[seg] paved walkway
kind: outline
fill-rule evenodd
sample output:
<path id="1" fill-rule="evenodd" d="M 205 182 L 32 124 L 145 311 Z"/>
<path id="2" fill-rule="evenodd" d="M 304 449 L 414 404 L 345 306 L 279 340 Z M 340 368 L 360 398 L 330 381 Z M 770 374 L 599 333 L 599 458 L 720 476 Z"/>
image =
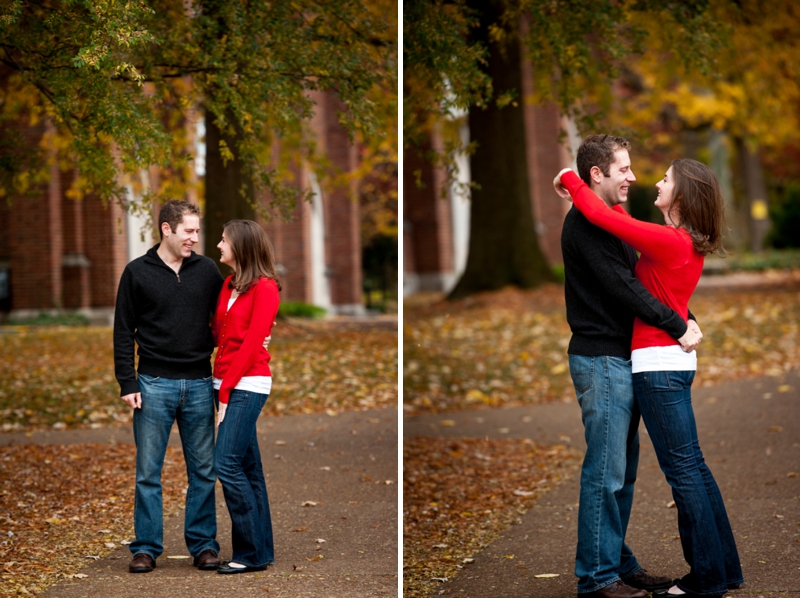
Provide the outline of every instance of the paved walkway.
<path id="1" fill-rule="evenodd" d="M 397 596 L 398 531 L 397 408 L 344 413 L 334 417 L 320 414 L 263 418 L 259 421 L 259 436 L 275 532 L 276 563 L 263 573 L 224 575 L 196 570 L 187 558 L 167 558 L 188 556 L 182 535 L 183 515 L 174 516 L 165 522 L 165 551 L 153 573 L 131 575 L 127 570 L 131 553 L 123 547 L 83 569 L 88 578 L 68 580 L 50 588 L 46 596 L 57 598 L 107 597 L 120 598 L 190 598 L 239 596 L 359 598 Z M 19 443 L 133 442 L 130 428 L 0 435 L 1 444 Z M 218 538 L 223 559 L 230 558 L 230 524 L 221 489 L 217 487 Z M 306 500 L 318 503 L 315 507 L 302 506 Z M 175 433 L 170 443 L 180 446 Z M 293 532 L 307 525 L 308 531 Z"/>
<path id="2" fill-rule="evenodd" d="M 694 402 L 700 437 L 700 445 L 722 491 L 735 534 L 747 584 L 729 596 L 800 597 L 800 371 L 793 371 L 779 378 L 768 377 L 694 389 Z M 522 523 L 509 528 L 454 579 L 442 585 L 440 595 L 476 598 L 575 598 L 577 581 L 573 573 L 579 484 L 577 471 L 575 477 L 553 492 L 546 494 L 522 519 Z M 497 437 L 528 437 L 545 443 L 565 443 L 585 451 L 579 408 L 576 402 L 405 418 L 404 436 Z M 627 539 L 642 565 L 655 573 L 679 577 L 688 572 L 678 538 L 676 509 L 665 507 L 672 499 L 670 490 L 657 464 L 652 447 L 642 424 L 642 450 L 634 506 Z M 440 426 L 441 420 L 455 420 L 456 426 Z M 540 574 L 558 574 L 553 578 L 535 578 Z"/>

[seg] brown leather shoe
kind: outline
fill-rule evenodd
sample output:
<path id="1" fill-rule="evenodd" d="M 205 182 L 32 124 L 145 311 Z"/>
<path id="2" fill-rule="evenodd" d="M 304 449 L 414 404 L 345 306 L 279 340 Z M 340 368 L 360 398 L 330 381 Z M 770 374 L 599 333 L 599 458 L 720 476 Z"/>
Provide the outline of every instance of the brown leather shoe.
<path id="1" fill-rule="evenodd" d="M 201 554 L 194 558 L 193 563 L 199 570 L 214 570 L 218 569 L 221 563 L 220 559 L 218 557 L 217 553 L 210 549 L 206 549 Z"/>
<path id="2" fill-rule="evenodd" d="M 641 569 L 623 580 L 624 583 L 632 587 L 649 591 L 650 592 L 662 589 L 667 589 L 671 587 L 674 582 L 672 578 L 649 575 L 645 569 Z"/>
<path id="3" fill-rule="evenodd" d="M 129 566 L 129 572 L 134 573 L 144 573 L 151 572 L 156 566 L 155 560 L 149 555 L 145 553 L 140 553 L 135 555 Z"/>
<path id="4" fill-rule="evenodd" d="M 631 587 L 620 580 L 594 592 L 577 594 L 579 598 L 647 598 L 648 592 L 644 590 Z"/>

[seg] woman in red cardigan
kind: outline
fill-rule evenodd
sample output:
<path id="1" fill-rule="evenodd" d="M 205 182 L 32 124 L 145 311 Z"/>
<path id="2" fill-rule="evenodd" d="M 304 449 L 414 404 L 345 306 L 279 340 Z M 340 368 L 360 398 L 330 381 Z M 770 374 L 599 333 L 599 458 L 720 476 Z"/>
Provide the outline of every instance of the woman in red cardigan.
<path id="1" fill-rule="evenodd" d="M 678 523 L 684 557 L 691 571 L 668 589 L 653 596 L 721 597 L 731 588 L 738 587 L 744 580 L 733 535 L 721 494 L 700 450 L 691 400 L 691 387 L 696 369 L 696 352 L 685 353 L 671 336 L 637 318 L 634 323 L 631 357 L 634 393 L 662 470 L 672 490 L 678 512 Z M 570 169 L 563 170 L 554 181 L 555 190 L 563 197 L 571 197 L 575 207 L 593 224 L 618 237 L 641 253 L 635 272 L 638 279 L 658 299 L 687 319 L 689 300 L 700 278 L 705 254 L 722 250 L 722 233 L 724 226 L 724 199 L 715 175 L 708 167 L 694 160 L 674 160 L 658 187 L 656 206 L 664 214 L 665 226 L 634 220 L 619 206 L 609 207 Z M 591 175 L 601 180 L 605 173 L 593 167 Z"/>
<path id="2" fill-rule="evenodd" d="M 214 461 L 216 474 L 221 483 L 232 524 L 233 559 L 222 564 L 217 571 L 222 575 L 264 570 L 274 559 L 273 535 L 268 498 L 257 439 L 256 422 L 271 390 L 270 356 L 264 344 L 278 311 L 280 286 L 278 281 L 273 250 L 267 235 L 256 222 L 245 220 L 235 220 L 226 224 L 218 247 L 221 252 L 220 262 L 230 267 L 234 272 L 224 281 L 212 326 L 217 349 L 214 365 L 214 386 L 218 401 L 218 432 Z"/>

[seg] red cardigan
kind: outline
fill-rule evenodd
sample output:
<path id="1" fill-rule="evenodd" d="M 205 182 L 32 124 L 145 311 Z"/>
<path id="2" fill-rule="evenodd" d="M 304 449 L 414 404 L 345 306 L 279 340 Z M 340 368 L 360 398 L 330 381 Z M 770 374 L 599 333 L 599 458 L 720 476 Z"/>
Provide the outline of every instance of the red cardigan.
<path id="1" fill-rule="evenodd" d="M 228 403 L 230 392 L 239 382 L 243 376 L 272 376 L 269 366 L 270 356 L 263 346 L 264 339 L 271 334 L 271 328 L 276 317 L 280 301 L 277 284 L 273 279 L 262 278 L 244 294 L 239 295 L 229 311 L 227 306 L 233 290 L 228 286 L 233 276 L 229 276 L 224 283 L 218 299 L 216 311 L 212 326 L 215 342 L 218 348 L 214 364 L 214 377 L 222 380 L 219 396 L 220 403 Z"/>
<path id="2" fill-rule="evenodd" d="M 577 175 L 573 170 L 562 175 L 561 181 L 572 197 L 575 206 L 591 223 L 616 236 L 641 253 L 635 269 L 636 277 L 657 299 L 677 312 L 687 321 L 688 315 L 688 303 L 702 272 L 704 257 L 694 249 L 690 235 L 685 229 L 639 221 L 627 214 L 620 206 L 610 209 Z M 647 325 L 637 317 L 634 322 L 632 349 L 674 345 L 678 342 L 661 329 Z"/>

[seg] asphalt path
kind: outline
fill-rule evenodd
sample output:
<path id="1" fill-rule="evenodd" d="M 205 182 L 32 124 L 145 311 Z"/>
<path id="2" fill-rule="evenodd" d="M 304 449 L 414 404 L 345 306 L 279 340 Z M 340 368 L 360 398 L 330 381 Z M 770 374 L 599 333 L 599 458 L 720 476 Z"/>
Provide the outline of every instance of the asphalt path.
<path id="1" fill-rule="evenodd" d="M 275 533 L 276 563 L 264 572 L 228 575 L 194 569 L 183 541 L 183 514 L 165 520 L 165 550 L 152 573 L 131 575 L 127 570 L 131 555 L 125 546 L 90 564 L 80 572 L 87 577 L 65 580 L 49 589 L 45 595 L 54 598 L 154 598 L 249 597 L 371 598 L 398 595 L 398 424 L 396 407 L 369 411 L 347 412 L 333 417 L 323 414 L 263 417 L 259 421 L 259 439 Z M 134 451 L 131 427 L 90 430 L 77 430 L 1 435 L 0 444 L 51 444 L 128 442 Z M 230 559 L 230 521 L 219 484 L 217 488 L 218 537 L 222 559 Z M 174 429 L 170 444 L 180 446 L 180 441 Z"/>
<path id="2" fill-rule="evenodd" d="M 800 597 L 800 371 L 795 370 L 778 377 L 765 377 L 694 389 L 693 398 L 701 449 L 721 489 L 736 538 L 746 582 L 742 589 L 730 592 L 729 596 Z M 443 583 L 437 595 L 476 598 L 575 598 L 577 578 L 573 574 L 576 541 L 579 477 L 577 473 L 561 487 L 543 496 L 524 516 L 484 550 L 453 579 Z M 579 406 L 577 402 L 405 417 L 403 436 L 480 437 L 524 437 L 546 443 L 559 443 L 585 450 Z M 646 429 L 642 423 L 640 466 L 627 540 L 642 565 L 653 573 L 678 577 L 688 572 L 678 539 L 677 511 L 667 506 L 672 500 L 671 491 L 659 468 Z M 453 420 L 455 424 L 441 425 L 442 420 Z M 535 577 L 555 573 L 557 577 Z"/>

